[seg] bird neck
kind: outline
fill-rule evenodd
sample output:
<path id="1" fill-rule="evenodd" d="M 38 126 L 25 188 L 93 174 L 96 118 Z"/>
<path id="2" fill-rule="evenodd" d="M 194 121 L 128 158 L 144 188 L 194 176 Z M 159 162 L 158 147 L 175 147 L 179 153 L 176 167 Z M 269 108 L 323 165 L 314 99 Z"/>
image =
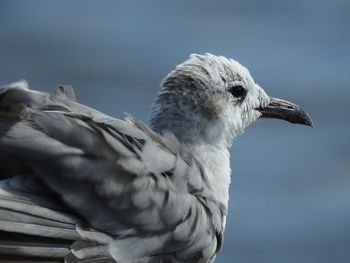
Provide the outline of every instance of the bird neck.
<path id="1" fill-rule="evenodd" d="M 232 137 L 230 132 L 221 120 L 213 120 L 209 121 L 205 120 L 199 115 L 188 109 L 184 106 L 176 108 L 171 102 L 158 105 L 154 109 L 151 121 L 151 128 L 161 134 L 166 131 L 171 132 L 184 147 L 186 147 L 201 164 L 207 176 L 215 199 L 227 208 L 229 198 L 228 193 L 230 181 L 230 154 L 228 149 L 231 145 Z"/>
<path id="2" fill-rule="evenodd" d="M 163 106 L 155 111 L 153 111 L 151 122 L 151 128 L 159 133 L 163 133 L 164 131 L 168 131 L 174 134 L 179 141 L 183 144 L 190 145 L 202 145 L 215 146 L 219 148 L 226 149 L 231 146 L 232 138 L 233 140 L 232 133 L 227 125 L 219 119 L 208 120 L 201 115 L 188 109 L 178 108 L 172 105 L 169 107 Z"/>
<path id="3" fill-rule="evenodd" d="M 201 164 L 208 179 L 213 195 L 216 200 L 227 208 L 228 207 L 229 193 L 229 187 L 231 179 L 230 174 L 231 174 L 230 161 L 230 152 L 226 146 L 221 146 L 204 143 L 198 143 L 196 144 L 186 145 L 193 155 Z"/>
<path id="4" fill-rule="evenodd" d="M 227 207 L 228 199 L 228 192 L 230 181 L 230 154 L 228 149 L 231 144 L 231 137 L 226 135 L 226 129 L 219 123 L 210 123 L 203 124 L 204 122 L 196 116 L 188 116 L 184 114 L 181 115 L 174 112 L 166 111 L 158 111 L 153 116 L 151 120 L 151 125 L 152 129 L 161 134 L 167 131 L 173 133 L 179 142 L 190 151 L 197 160 L 201 163 L 208 178 L 215 197 L 220 202 Z"/>

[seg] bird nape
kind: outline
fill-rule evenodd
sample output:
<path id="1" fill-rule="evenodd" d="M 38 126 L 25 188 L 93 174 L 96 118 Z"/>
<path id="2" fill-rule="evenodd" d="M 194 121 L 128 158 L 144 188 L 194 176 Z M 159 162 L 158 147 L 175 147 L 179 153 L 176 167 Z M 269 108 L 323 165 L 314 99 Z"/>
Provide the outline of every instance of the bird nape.
<path id="1" fill-rule="evenodd" d="M 138 262 L 213 262 L 222 245 L 228 205 L 228 193 L 230 178 L 229 148 L 234 138 L 241 134 L 248 125 L 261 118 L 276 118 L 312 126 L 311 120 L 307 113 L 295 104 L 268 96 L 262 88 L 255 83 L 247 69 L 234 60 L 209 54 L 192 56 L 167 75 L 161 85 L 161 89 L 154 102 L 150 127 L 129 115 L 125 120 L 115 119 L 75 101 L 73 89 L 67 86 L 60 86 L 51 94 L 28 89 L 26 82 L 18 82 L 0 89 L 0 190 L 0 258 L 10 262 Z"/>

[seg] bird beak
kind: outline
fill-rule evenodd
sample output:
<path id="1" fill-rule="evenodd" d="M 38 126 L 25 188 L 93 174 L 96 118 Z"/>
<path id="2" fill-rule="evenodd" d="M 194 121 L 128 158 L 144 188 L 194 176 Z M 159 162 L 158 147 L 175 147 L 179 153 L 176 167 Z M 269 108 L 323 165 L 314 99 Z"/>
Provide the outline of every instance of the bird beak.
<path id="1" fill-rule="evenodd" d="M 262 108 L 256 109 L 262 113 L 261 118 L 275 118 L 285 120 L 292 123 L 296 123 L 305 125 L 313 127 L 312 121 L 309 115 L 299 106 L 293 103 L 277 98 L 271 97 L 271 102 L 267 106 Z"/>

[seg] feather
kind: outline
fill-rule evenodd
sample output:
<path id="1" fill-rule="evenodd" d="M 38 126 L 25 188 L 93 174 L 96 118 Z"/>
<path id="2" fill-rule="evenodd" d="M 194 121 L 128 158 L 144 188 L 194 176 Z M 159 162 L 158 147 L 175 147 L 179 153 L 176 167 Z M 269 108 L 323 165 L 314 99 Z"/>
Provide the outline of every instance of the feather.
<path id="1" fill-rule="evenodd" d="M 211 246 L 216 237 L 213 225 L 201 221 L 197 215 L 207 213 L 204 196 L 209 188 L 201 167 L 170 133 L 161 136 L 153 131 L 145 124 L 128 115 L 127 121 L 116 120 L 110 117 L 76 102 L 73 90 L 69 87 L 59 87 L 52 95 L 15 86 L 0 91 L 0 156 L 16 158 L 18 167 L 28 167 L 25 174 L 2 181 L 0 185 L 0 230 L 17 235 L 26 235 L 31 237 L 30 242 L 10 244 L 5 244 L 1 253 L 5 252 L 14 254 L 16 250 L 21 251 L 18 255 L 38 256 L 45 247 L 50 247 L 42 255 L 47 258 L 64 257 L 67 262 L 108 262 L 112 258 L 121 262 L 130 262 L 139 258 L 148 263 L 158 259 L 180 257 L 182 262 L 197 262 L 198 256 L 192 256 L 204 247 Z M 22 104 L 21 110 L 15 118 L 8 114 L 9 105 Z M 34 241 L 41 238 L 51 239 L 43 244 Z M 222 216 L 222 212 L 214 209 L 210 212 Z M 191 253 L 186 255 L 185 248 Z M 189 243 L 193 248 L 188 250 Z M 212 203 L 216 200 L 208 198 Z M 33 251 L 27 248 L 33 246 Z"/>

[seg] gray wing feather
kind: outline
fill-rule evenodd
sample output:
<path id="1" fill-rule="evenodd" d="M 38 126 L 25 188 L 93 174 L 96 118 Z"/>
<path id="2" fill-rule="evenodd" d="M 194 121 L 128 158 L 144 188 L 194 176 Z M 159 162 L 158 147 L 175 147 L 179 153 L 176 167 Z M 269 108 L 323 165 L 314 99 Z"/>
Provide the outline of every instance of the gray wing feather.
<path id="1" fill-rule="evenodd" d="M 204 246 L 209 246 L 216 242 L 216 233 L 224 231 L 211 222 L 211 218 L 223 217 L 226 211 L 218 209 L 212 196 L 204 174 L 196 160 L 184 150 L 172 135 L 161 136 L 155 133 L 144 124 L 130 116 L 127 121 L 116 120 L 104 114 L 77 103 L 72 99 L 74 94 L 70 89 L 58 90 L 53 95 L 30 90 L 23 87 L 14 86 L 0 92 L 0 154 L 14 156 L 18 159 L 20 164 L 29 167 L 31 172 L 62 198 L 65 203 L 94 228 L 113 237 L 113 241 L 109 241 L 109 251 L 117 261 L 125 262 L 143 258 L 152 258 L 159 254 L 171 255 L 174 260 L 178 257 L 184 262 L 197 262 L 197 254 Z M 214 257 L 216 245 L 210 251 Z"/>
<path id="2" fill-rule="evenodd" d="M 81 230 L 81 225 L 85 224 L 82 219 L 72 213 L 56 196 L 51 193 L 41 190 L 45 189 L 42 184 L 33 177 L 23 176 L 17 176 L 0 182 L 0 253 L 1 259 L 5 257 L 10 262 L 23 261 L 24 259 L 41 260 L 50 261 L 50 260 L 67 258 L 65 262 L 80 262 L 80 259 L 96 259 L 101 257 L 102 248 L 107 251 L 107 244 L 111 239 L 104 234 L 97 232 L 91 229 Z M 89 254 L 82 250 L 76 257 L 75 253 L 81 239 L 90 246 Z M 111 261 L 109 254 L 105 253 L 105 257 L 109 256 Z M 95 250 L 96 246 L 100 250 Z M 100 237 L 105 236 L 104 240 Z"/>
<path id="3" fill-rule="evenodd" d="M 74 101 L 76 101 L 76 98 L 75 93 L 73 89 L 70 85 L 59 85 L 54 91 L 54 95 L 60 97 L 58 96 L 62 96 L 62 99 L 66 99 Z"/>

